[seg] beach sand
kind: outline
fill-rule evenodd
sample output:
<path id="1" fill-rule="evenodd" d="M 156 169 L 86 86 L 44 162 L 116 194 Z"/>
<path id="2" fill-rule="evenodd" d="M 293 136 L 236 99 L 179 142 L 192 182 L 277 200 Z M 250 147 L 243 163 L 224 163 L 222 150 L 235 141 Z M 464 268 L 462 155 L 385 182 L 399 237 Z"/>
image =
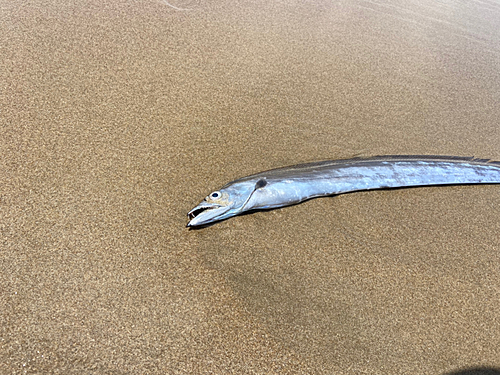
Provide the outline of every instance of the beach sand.
<path id="1" fill-rule="evenodd" d="M 366 192 L 313 200 L 297 206 L 237 217 L 201 230 L 186 230 L 187 212 L 212 191 L 234 179 L 271 168 L 311 161 L 386 154 L 438 154 L 500 159 L 500 6 L 499 2 L 365 1 L 170 1 L 170 5 L 160 0 L 0 1 L 0 373 L 5 374 L 443 374 L 475 368 L 500 372 L 500 187 L 496 185 L 439 187 Z"/>

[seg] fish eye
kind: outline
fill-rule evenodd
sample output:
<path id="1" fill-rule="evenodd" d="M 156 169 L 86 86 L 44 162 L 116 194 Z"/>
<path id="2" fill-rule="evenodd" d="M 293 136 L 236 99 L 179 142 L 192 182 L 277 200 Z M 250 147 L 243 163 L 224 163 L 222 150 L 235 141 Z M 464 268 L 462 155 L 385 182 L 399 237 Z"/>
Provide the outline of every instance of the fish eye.
<path id="1" fill-rule="evenodd" d="M 218 191 L 214 191 L 216 192 L 212 192 L 209 196 L 210 199 L 215 200 L 221 197 L 221 193 Z"/>

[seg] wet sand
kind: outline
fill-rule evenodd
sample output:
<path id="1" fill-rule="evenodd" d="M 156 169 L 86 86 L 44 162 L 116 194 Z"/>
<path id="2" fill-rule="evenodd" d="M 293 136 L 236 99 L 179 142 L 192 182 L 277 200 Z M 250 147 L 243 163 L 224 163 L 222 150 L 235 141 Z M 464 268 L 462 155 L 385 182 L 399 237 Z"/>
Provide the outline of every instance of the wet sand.
<path id="1" fill-rule="evenodd" d="M 186 230 L 187 214 L 206 194 L 233 179 L 270 168 L 310 161 L 385 154 L 433 154 L 473 156 L 500 160 L 500 4 L 496 2 L 412 2 L 402 6 L 398 2 L 260 1 L 170 1 L 181 12 L 161 1 L 0 1 L 0 286 L 0 374 L 40 373 L 89 374 L 403 374 L 444 374 L 476 367 L 500 369 L 500 186 L 462 186 L 367 192 L 315 200 L 289 208 L 239 217 L 202 230 Z"/>

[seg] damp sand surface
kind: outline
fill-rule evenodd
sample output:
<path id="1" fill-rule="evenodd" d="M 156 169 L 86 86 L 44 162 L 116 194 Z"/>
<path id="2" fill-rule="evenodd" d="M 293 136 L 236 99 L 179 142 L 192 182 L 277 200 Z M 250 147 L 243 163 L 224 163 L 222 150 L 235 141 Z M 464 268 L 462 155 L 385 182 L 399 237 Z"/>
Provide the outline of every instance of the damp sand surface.
<path id="1" fill-rule="evenodd" d="M 476 367 L 497 372 L 500 365 L 500 188 L 494 185 L 441 187 L 365 192 L 315 200 L 296 206 L 238 217 L 201 230 L 186 230 L 186 213 L 208 193 L 234 179 L 271 168 L 311 161 L 388 154 L 439 154 L 500 159 L 500 2 L 420 2 L 240 1 L 29 1 L 0 1 L 0 372 L 4 374 L 35 373 L 94 374 L 402 374 L 448 374 Z"/>

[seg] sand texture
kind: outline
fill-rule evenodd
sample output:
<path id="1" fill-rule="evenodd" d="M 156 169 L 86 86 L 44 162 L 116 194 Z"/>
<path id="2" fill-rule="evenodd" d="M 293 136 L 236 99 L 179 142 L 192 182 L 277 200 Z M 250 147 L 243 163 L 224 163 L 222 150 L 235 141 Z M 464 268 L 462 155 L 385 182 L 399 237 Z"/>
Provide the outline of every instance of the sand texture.
<path id="1" fill-rule="evenodd" d="M 354 1 L 132 0 L 0 0 L 0 374 L 500 374 L 500 185 L 438 187 L 365 192 L 313 200 L 297 206 L 237 217 L 201 230 L 188 230 L 186 213 L 212 191 L 234 179 L 271 168 L 311 161 L 388 154 L 439 154 L 500 159 L 500 1 Z"/>

